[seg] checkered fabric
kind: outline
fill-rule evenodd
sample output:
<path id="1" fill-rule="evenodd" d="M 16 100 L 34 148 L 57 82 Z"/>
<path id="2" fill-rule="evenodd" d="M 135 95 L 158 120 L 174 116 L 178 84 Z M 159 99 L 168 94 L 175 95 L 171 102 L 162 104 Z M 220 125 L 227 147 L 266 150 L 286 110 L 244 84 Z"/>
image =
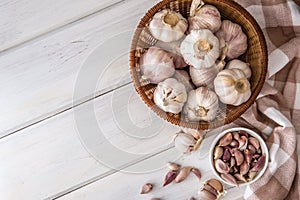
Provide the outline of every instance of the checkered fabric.
<path id="1" fill-rule="evenodd" d="M 276 200 L 289 199 L 295 200 L 300 199 L 299 164 L 300 158 L 300 146 L 298 145 L 300 141 L 300 0 L 235 0 L 248 10 L 257 21 L 262 29 L 267 42 L 269 59 L 268 73 L 266 82 L 261 92 L 253 106 L 244 113 L 235 123 L 259 131 L 266 140 L 269 150 L 270 156 L 269 165 L 264 175 L 256 182 L 248 186 L 244 195 L 244 198 L 249 200 L 258 199 Z"/>

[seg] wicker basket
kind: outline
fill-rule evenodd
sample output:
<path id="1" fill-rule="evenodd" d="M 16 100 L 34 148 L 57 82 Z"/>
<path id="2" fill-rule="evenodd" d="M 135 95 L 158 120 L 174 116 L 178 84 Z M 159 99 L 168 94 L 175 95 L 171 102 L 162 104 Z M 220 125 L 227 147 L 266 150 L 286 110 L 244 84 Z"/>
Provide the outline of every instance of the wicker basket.
<path id="1" fill-rule="evenodd" d="M 267 49 L 265 40 L 262 31 L 257 23 L 254 19 L 245 9 L 235 2 L 231 0 L 204 0 L 205 3 L 213 5 L 219 9 L 223 20 L 228 19 L 241 25 L 248 38 L 248 48 L 246 53 L 239 58 L 250 64 L 252 71 L 252 76 L 250 80 L 252 94 L 249 100 L 240 106 L 235 106 L 225 105 L 221 107 L 215 120 L 210 122 L 203 121 L 197 122 L 191 122 L 186 119 L 186 117 L 179 114 L 166 113 L 156 106 L 153 100 L 153 93 L 156 87 L 157 86 L 142 79 L 139 64 L 139 59 L 146 49 L 154 45 L 157 41 L 150 33 L 147 27 L 154 14 L 162 9 L 167 8 L 181 13 L 185 17 L 189 16 L 190 6 L 193 0 L 163 0 L 151 8 L 140 21 L 134 35 L 131 46 L 130 59 L 130 70 L 135 87 L 142 99 L 156 114 L 171 123 L 177 125 L 184 127 L 202 130 L 213 129 L 234 121 L 252 105 L 261 90 L 264 83 L 267 71 Z"/>

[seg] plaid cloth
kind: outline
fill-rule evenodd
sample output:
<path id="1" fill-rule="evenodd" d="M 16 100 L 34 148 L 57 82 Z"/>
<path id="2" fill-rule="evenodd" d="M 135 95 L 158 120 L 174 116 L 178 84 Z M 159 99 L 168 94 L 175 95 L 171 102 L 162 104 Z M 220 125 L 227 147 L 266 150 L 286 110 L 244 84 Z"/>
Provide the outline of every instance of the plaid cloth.
<path id="1" fill-rule="evenodd" d="M 250 12 L 258 22 L 264 33 L 268 47 L 269 62 L 267 79 L 261 92 L 253 106 L 244 113 L 235 123 L 235 124 L 255 129 L 260 132 L 265 139 L 269 149 L 270 155 L 269 165 L 265 174 L 256 182 L 248 186 L 244 195 L 244 199 L 270 199 L 274 200 L 291 199 L 295 200 L 300 199 L 299 162 L 300 148 L 296 146 L 300 139 L 300 6 L 300 0 L 235 0 Z"/>

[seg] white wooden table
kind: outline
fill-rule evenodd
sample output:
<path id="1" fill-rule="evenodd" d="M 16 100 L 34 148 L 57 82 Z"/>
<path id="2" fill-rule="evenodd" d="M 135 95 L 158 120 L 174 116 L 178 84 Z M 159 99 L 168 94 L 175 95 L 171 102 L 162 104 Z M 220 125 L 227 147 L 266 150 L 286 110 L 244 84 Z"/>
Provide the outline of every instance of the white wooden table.
<path id="1" fill-rule="evenodd" d="M 208 161 L 207 153 L 213 134 L 206 140 L 200 150 L 190 155 L 181 156 L 172 144 L 172 136 L 179 128 L 165 122 L 154 115 L 142 102 L 134 90 L 129 73 L 128 54 L 132 34 L 139 20 L 150 7 L 159 0 L 83 0 L 0 0 L 0 163 L 0 199 L 6 200 L 49 199 L 86 199 L 91 200 L 148 199 L 155 197 L 167 200 L 180 200 L 195 196 L 201 184 L 207 179 L 213 177 Z M 203 177 L 201 181 L 192 176 L 180 184 L 172 184 L 164 188 L 161 187 L 167 169 L 165 165 L 168 161 L 175 161 L 183 165 L 193 165 L 201 170 Z M 241 199 L 245 188 L 229 188 L 224 199 Z M 155 188 L 149 195 L 139 195 L 141 186 L 147 182 L 155 183 Z M 97 129 L 100 136 L 92 136 Z M 86 83 L 95 84 L 89 87 Z"/>

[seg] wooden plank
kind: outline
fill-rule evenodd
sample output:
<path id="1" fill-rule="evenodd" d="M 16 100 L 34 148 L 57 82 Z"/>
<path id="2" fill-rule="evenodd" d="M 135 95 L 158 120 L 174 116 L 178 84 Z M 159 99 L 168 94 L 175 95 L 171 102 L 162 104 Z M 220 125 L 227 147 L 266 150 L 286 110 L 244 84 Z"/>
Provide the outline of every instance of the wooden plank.
<path id="1" fill-rule="evenodd" d="M 71 25 L 68 28 L 55 33 L 48 37 L 40 40 L 31 42 L 24 46 L 17 48 L 10 52 L 3 53 L 0 57 L 0 108 L 1 112 L 0 119 L 0 137 L 10 134 L 25 127 L 57 114 L 92 97 L 95 92 L 98 95 L 109 90 L 130 82 L 129 76 L 123 76 L 128 70 L 128 57 L 126 53 L 129 48 L 131 36 L 139 20 L 146 10 L 155 4 L 156 0 L 138 1 L 131 0 L 117 5 L 111 9 L 107 10 L 92 17 Z M 92 65 L 98 69 L 104 70 L 106 75 L 102 80 L 102 84 L 92 94 L 90 91 L 84 92 L 76 99 L 73 98 L 73 91 L 77 80 L 77 76 L 81 69 L 82 65 L 89 56 L 98 46 L 106 41 L 113 41 L 108 39 L 122 34 L 127 37 L 118 45 L 110 46 L 110 49 L 101 49 L 95 52 L 112 52 L 110 55 L 121 61 L 114 61 L 107 70 L 106 65 L 101 61 L 107 56 L 100 53 L 96 59 L 89 60 Z M 125 49 L 126 51 L 121 58 L 119 52 Z"/>
<path id="2" fill-rule="evenodd" d="M 110 113 L 112 108 L 110 104 L 112 98 L 119 100 L 124 100 L 128 99 L 136 105 L 139 111 L 130 109 L 129 115 L 136 117 L 131 120 L 138 127 L 151 130 L 153 126 L 160 126 L 163 122 L 152 113 L 149 118 L 148 108 L 140 101 L 138 104 L 139 98 L 134 92 L 132 85 L 119 89 L 121 93 L 109 93 L 98 98 L 95 103 L 91 102 L 94 107 L 95 105 L 96 118 L 100 124 L 107 124 L 102 127 L 102 131 L 105 136 L 102 141 L 97 141 L 99 146 L 109 142 L 124 152 L 135 153 L 137 156 L 132 159 L 120 159 L 119 166 L 107 164 L 104 160 L 98 159 L 105 164 L 100 164 L 97 160 L 88 153 L 93 148 L 83 144 L 82 135 L 78 134 L 78 125 L 73 118 L 78 114 L 82 114 L 81 123 L 89 129 L 91 118 L 84 114 L 90 112 L 89 108 L 86 103 L 77 107 L 76 111 L 70 110 L 52 118 L 32 126 L 8 137 L 1 139 L 0 148 L 0 176 L 1 180 L 0 187 L 0 199 L 41 199 L 66 193 L 100 178 L 123 166 L 139 161 L 167 148 L 171 142 L 173 133 L 179 129 L 168 124 L 164 124 L 159 133 L 149 138 L 140 139 L 137 135 L 134 137 L 125 134 L 120 125 L 115 122 L 111 115 L 124 115 L 124 112 L 135 106 L 126 104 L 121 104 L 117 107 L 116 113 Z M 110 155 L 111 152 L 103 150 L 101 155 Z M 89 132 L 84 132 L 81 134 L 86 134 Z"/>
<path id="3" fill-rule="evenodd" d="M 75 0 L 62 0 L 58 1 L 46 0 L 42 1 L 36 0 L 3 0 L 0 4 L 0 28 L 1 32 L 0 43 L 0 52 L 6 49 L 13 47 L 58 28 L 92 14 L 102 9 L 121 1 L 122 0 L 109 0 L 95 1 L 91 0 L 87 1 Z"/>

